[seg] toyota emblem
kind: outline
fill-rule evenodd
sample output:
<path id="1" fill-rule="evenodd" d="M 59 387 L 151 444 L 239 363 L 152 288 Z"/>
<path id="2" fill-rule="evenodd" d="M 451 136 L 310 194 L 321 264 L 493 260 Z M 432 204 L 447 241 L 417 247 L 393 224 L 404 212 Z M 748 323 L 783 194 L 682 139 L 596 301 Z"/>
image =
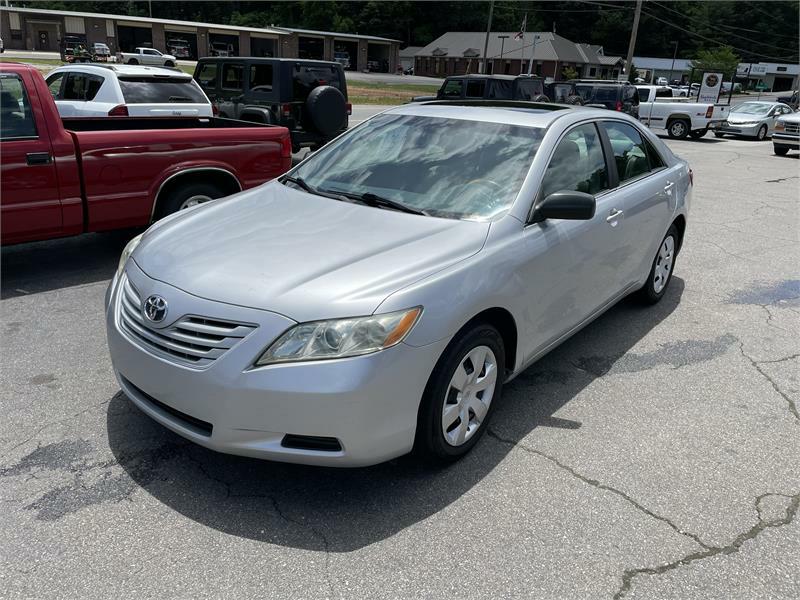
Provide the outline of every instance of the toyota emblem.
<path id="1" fill-rule="evenodd" d="M 157 295 L 150 295 L 145 301 L 143 308 L 144 316 L 150 321 L 156 323 L 163 321 L 167 312 L 167 303 L 165 299 Z"/>

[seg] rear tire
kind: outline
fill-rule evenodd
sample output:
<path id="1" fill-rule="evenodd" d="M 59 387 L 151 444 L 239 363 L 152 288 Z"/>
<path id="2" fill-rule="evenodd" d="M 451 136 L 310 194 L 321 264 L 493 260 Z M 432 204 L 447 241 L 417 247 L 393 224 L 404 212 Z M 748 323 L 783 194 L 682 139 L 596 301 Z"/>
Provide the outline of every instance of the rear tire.
<path id="1" fill-rule="evenodd" d="M 638 292 L 639 300 L 645 304 L 652 305 L 660 301 L 665 294 L 671 280 L 678 251 L 679 235 L 677 228 L 673 223 L 669 229 L 658 248 L 645 284 Z"/>
<path id="2" fill-rule="evenodd" d="M 543 94 L 542 94 L 535 96 L 532 100 L 533 102 L 537 102 L 550 103 L 551 101 L 549 97 Z"/>
<path id="3" fill-rule="evenodd" d="M 414 451 L 418 457 L 442 463 L 453 462 L 468 453 L 477 443 L 488 427 L 491 415 L 501 396 L 505 370 L 505 350 L 503 340 L 498 331 L 491 325 L 480 323 L 459 333 L 450 343 L 438 361 L 427 384 L 419 409 Z M 480 364 L 473 364 L 472 359 L 479 360 Z"/>
<path id="4" fill-rule="evenodd" d="M 785 146 L 779 146 L 773 145 L 774 154 L 780 156 L 784 156 L 788 154 L 789 150 L 789 148 Z"/>
<path id="5" fill-rule="evenodd" d="M 690 122 L 684 119 L 675 119 L 667 124 L 667 132 L 669 137 L 675 139 L 684 139 L 690 134 Z"/>
<path id="6" fill-rule="evenodd" d="M 767 127 L 766 125 L 762 125 L 759 129 L 757 133 L 756 138 L 758 141 L 762 141 L 766 138 L 767 134 Z"/>
<path id="7" fill-rule="evenodd" d="M 227 195 L 225 191 L 212 183 L 204 182 L 199 182 L 182 185 L 171 192 L 168 197 L 161 199 L 155 216 L 156 220 L 164 217 L 178 211 Z"/>
<path id="8" fill-rule="evenodd" d="M 725 134 L 721 132 L 714 132 L 714 136 L 717 138 L 723 138 Z"/>
<path id="9" fill-rule="evenodd" d="M 702 130 L 694 130 L 689 133 L 689 136 L 693 139 L 699 139 L 703 137 L 708 133 L 708 129 L 704 129 Z"/>
<path id="10" fill-rule="evenodd" d="M 127 64 L 134 65 L 138 65 L 139 63 L 137 59 L 133 58 L 130 58 Z"/>

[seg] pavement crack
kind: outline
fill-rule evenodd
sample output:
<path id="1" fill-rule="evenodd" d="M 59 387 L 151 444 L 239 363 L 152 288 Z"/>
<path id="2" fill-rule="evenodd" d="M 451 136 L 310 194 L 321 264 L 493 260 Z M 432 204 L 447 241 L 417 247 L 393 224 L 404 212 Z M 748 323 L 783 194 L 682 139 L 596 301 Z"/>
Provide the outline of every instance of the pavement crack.
<path id="1" fill-rule="evenodd" d="M 504 444 L 519 448 L 524 451 L 542 457 L 581 481 L 591 486 L 614 494 L 623 499 L 639 511 L 652 518 L 666 524 L 677 533 L 691 539 L 706 551 L 715 548 L 704 542 L 695 534 L 682 529 L 669 519 L 653 512 L 623 491 L 581 474 L 573 468 L 548 454 L 520 443 L 503 437 L 489 427 L 486 434 Z"/>
<path id="2" fill-rule="evenodd" d="M 653 568 L 646 568 L 628 569 L 623 572 L 621 588 L 613 595 L 614 600 L 619 600 L 625 597 L 632 587 L 633 579 L 639 575 L 660 575 L 700 560 L 720 555 L 729 555 L 738 552 L 745 543 L 755 538 L 766 529 L 784 526 L 790 524 L 796 516 L 800 502 L 800 494 L 790 495 L 775 493 L 766 493 L 756 498 L 755 505 L 758 521 L 753 527 L 737 536 L 730 544 L 719 547 L 712 547 L 703 551 L 689 554 L 675 561 Z M 768 496 L 782 496 L 791 500 L 785 512 L 784 516 L 770 520 L 763 520 L 760 508 L 761 501 Z"/>
<path id="3" fill-rule="evenodd" d="M 778 179 L 765 180 L 766 183 L 777 183 L 784 182 L 789 180 L 796 179 L 800 176 L 788 176 L 790 177 L 776 178 Z"/>
<path id="4" fill-rule="evenodd" d="M 766 371 L 761 368 L 761 362 L 755 360 L 746 353 L 744 349 L 744 343 L 740 342 L 739 346 L 741 355 L 750 362 L 750 363 L 772 386 L 775 391 L 784 399 L 788 406 L 789 411 L 794 418 L 796 424 L 800 424 L 800 413 L 793 399 L 788 396 L 777 384 L 771 376 Z M 787 360 L 795 356 L 784 359 L 782 360 Z M 770 361 L 762 361 L 766 363 Z"/>

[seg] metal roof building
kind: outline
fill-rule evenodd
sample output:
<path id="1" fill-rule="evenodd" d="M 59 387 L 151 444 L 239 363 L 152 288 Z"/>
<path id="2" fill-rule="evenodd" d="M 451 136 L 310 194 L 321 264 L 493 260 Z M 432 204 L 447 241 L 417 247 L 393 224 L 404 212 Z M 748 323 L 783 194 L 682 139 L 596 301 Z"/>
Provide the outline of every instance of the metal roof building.
<path id="1" fill-rule="evenodd" d="M 224 51 L 231 55 L 248 56 L 268 56 L 330 60 L 347 57 L 351 69 L 393 72 L 397 67 L 400 41 L 376 36 L 268 26 L 258 28 L 177 20 L 95 13 L 0 6 L 0 30 L 6 49 L 58 51 L 61 38 L 68 35 L 80 37 L 88 44 L 96 42 L 106 43 L 113 52 L 133 50 L 136 46 L 149 46 L 168 53 L 177 44 L 189 47 L 189 59 L 195 59 Z"/>

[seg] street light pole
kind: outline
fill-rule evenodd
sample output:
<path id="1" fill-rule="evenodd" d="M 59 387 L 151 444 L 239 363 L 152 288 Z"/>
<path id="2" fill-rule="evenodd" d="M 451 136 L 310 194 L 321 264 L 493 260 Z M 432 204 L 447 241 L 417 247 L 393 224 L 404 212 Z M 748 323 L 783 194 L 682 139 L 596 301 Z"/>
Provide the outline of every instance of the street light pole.
<path id="1" fill-rule="evenodd" d="M 674 67 L 675 62 L 677 53 L 678 45 L 678 40 L 670 42 L 674 44 L 674 50 L 672 62 L 670 72 L 669 80 L 668 84 L 672 84 Z"/>
<path id="2" fill-rule="evenodd" d="M 482 67 L 482 73 L 486 74 L 487 70 L 487 61 L 488 45 L 491 28 L 494 0 L 491 0 L 490 5 L 487 28 L 484 47 Z"/>

